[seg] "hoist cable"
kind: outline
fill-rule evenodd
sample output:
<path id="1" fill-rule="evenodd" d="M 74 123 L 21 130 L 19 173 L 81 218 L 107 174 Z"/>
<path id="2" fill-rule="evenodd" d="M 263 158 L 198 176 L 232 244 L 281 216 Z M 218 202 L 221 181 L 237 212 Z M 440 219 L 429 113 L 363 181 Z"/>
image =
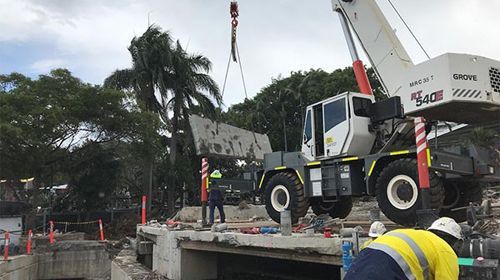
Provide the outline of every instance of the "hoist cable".
<path id="1" fill-rule="evenodd" d="M 222 90 L 222 98 L 224 95 L 225 90 L 228 74 L 230 65 L 232 54 L 230 51 L 228 62 L 227 64 L 225 76 Z"/>
<path id="2" fill-rule="evenodd" d="M 237 18 L 239 15 L 238 5 L 236 1 L 231 1 L 230 6 L 230 14 L 232 19 L 231 24 L 232 28 L 231 29 L 231 48 L 227 65 L 222 92 L 222 97 L 224 94 L 227 80 L 231 59 L 232 58 L 234 62 L 238 63 L 244 91 L 245 95 L 245 101 L 248 100 L 248 95 L 245 80 L 241 59 L 237 42 L 237 30 L 238 22 Z M 254 123 L 253 119 L 250 121 L 251 131 L 254 137 L 255 142 L 257 143 L 257 139 L 256 137 Z"/>
<path id="3" fill-rule="evenodd" d="M 236 52 L 238 60 L 238 62 L 240 70 L 241 77 L 245 95 L 245 101 L 248 100 L 248 96 L 246 86 L 243 72 L 241 59 L 240 57 L 239 50 L 237 42 L 235 42 Z M 254 141 L 257 142 L 257 139 L 255 133 L 255 129 L 254 125 L 253 116 L 251 122 L 250 120 L 251 131 L 254 137 Z"/>
<path id="4" fill-rule="evenodd" d="M 242 63 L 241 60 L 238 46 L 237 41 L 235 44 L 236 48 L 236 52 L 237 54 L 239 67 L 243 85 L 245 96 L 246 99 L 248 99 L 248 96 L 245 81 L 242 67 Z"/>
<path id="5" fill-rule="evenodd" d="M 405 21 L 397 9 L 393 4 L 391 0 L 388 0 L 389 3 L 392 7 L 401 20 L 409 31 L 410 33 L 413 37 L 424 53 L 427 57 L 429 60 L 430 58 L 430 57 L 420 42 L 415 35 L 411 29 Z"/>

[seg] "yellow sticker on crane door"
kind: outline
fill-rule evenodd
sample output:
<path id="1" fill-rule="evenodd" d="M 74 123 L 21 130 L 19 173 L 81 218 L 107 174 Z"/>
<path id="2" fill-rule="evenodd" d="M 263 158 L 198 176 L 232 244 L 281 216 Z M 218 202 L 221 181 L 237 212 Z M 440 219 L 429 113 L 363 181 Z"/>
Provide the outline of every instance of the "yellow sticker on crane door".
<path id="1" fill-rule="evenodd" d="M 327 137 L 325 140 L 325 144 L 330 144 L 334 142 L 334 138 L 332 137 Z"/>

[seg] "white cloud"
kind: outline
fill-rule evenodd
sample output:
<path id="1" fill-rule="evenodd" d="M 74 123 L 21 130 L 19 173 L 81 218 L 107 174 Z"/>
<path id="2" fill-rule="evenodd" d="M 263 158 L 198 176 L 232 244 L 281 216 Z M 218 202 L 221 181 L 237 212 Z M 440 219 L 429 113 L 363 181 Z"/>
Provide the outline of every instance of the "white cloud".
<path id="1" fill-rule="evenodd" d="M 61 68 L 66 66 L 66 62 L 64 60 L 55 58 L 57 59 L 46 59 L 37 61 L 32 64 L 31 64 L 30 68 L 35 71 L 43 73 L 44 72 L 48 72 L 53 69 L 56 68 Z"/>
<path id="2" fill-rule="evenodd" d="M 36 46 L 42 44 L 51 48 L 43 57 L 29 63 L 26 67 L 42 73 L 53 67 L 65 66 L 85 81 L 99 83 L 115 69 L 130 67 L 130 56 L 126 48 L 133 36 L 141 35 L 147 27 L 148 19 L 167 30 L 185 46 L 189 43 L 189 51 L 202 53 L 211 59 L 214 65 L 212 75 L 222 88 L 230 46 L 230 21 L 227 1 L 188 0 L 109 0 L 105 1 L 83 0 L 74 1 L 60 0 L 0 0 L 0 44 L 12 43 Z M 337 17 L 332 11 L 329 0 L 317 1 L 253 0 L 240 2 L 240 18 L 238 30 L 238 39 L 248 92 L 252 96 L 279 74 L 286 76 L 292 71 L 322 68 L 328 71 L 350 65 L 350 58 Z M 423 0 L 419 1 L 393 1 L 399 10 L 432 57 L 451 51 L 477 54 L 500 60 L 500 19 L 496 14 L 500 9 L 500 1 L 440 0 Z M 418 63 L 426 59 L 385 0 L 377 0 L 412 58 Z M 238 65 L 232 64 L 224 98 L 227 105 L 242 101 L 244 97 Z"/>

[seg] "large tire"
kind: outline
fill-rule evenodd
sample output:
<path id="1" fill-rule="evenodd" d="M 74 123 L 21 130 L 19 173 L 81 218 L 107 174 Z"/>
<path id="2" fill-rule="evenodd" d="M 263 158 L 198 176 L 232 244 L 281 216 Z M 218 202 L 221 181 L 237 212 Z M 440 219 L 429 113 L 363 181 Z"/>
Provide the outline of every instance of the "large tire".
<path id="1" fill-rule="evenodd" d="M 352 199 L 351 197 L 342 197 L 340 201 L 334 202 L 325 202 L 321 200 L 314 202 L 316 203 L 311 203 L 312 211 L 317 215 L 325 214 L 327 213 L 333 218 L 340 218 L 342 219 L 347 217 L 351 211 L 353 206 Z"/>
<path id="2" fill-rule="evenodd" d="M 456 211 L 452 211 L 452 209 L 467 206 L 472 202 L 474 204 L 480 205 L 483 197 L 482 193 L 482 189 L 481 185 L 477 182 L 471 181 L 446 181 L 444 186 L 445 188 L 445 202 L 440 212 L 440 216 L 444 216 L 452 218 L 458 222 L 463 222 L 467 220 L 466 209 Z"/>
<path id="3" fill-rule="evenodd" d="M 418 178 L 417 163 L 415 159 L 405 158 L 390 162 L 382 171 L 377 179 L 376 186 L 377 199 L 379 207 L 385 216 L 396 223 L 406 226 L 414 226 L 417 221 L 416 211 L 421 208 L 421 196 L 418 187 Z M 440 209 L 442 205 L 444 197 L 444 189 L 442 180 L 434 171 L 429 171 L 431 202 L 431 209 Z"/>
<path id="4" fill-rule="evenodd" d="M 265 193 L 265 203 L 267 212 L 272 219 L 276 222 L 280 223 L 280 212 L 287 209 L 290 210 L 291 214 L 292 224 L 296 224 L 299 218 L 305 216 L 309 207 L 309 201 L 304 195 L 304 188 L 300 181 L 295 174 L 282 172 L 272 176 L 266 186 Z"/>

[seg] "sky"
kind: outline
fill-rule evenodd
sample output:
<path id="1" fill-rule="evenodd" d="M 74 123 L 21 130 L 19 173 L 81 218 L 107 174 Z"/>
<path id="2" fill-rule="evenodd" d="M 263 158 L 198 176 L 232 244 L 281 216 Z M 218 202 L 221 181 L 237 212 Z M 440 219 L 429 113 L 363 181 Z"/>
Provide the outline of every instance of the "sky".
<path id="1" fill-rule="evenodd" d="M 0 75 L 16 71 L 32 77 L 48 73 L 51 69 L 61 67 L 67 68 L 84 81 L 94 84 L 102 84 L 103 80 L 115 70 L 131 67 L 131 60 L 127 48 L 133 36 L 140 36 L 151 23 L 169 31 L 189 52 L 200 53 L 208 57 L 213 63 L 212 76 L 222 89 L 230 48 L 230 26 L 229 1 L 214 0 L 7 0 L 0 0 Z M 241 61 L 249 97 L 253 96 L 270 83 L 273 78 L 289 76 L 291 71 L 307 70 L 320 68 L 329 71 L 349 66 L 351 62 L 338 17 L 332 10 L 330 0 L 239 0 L 240 13 L 237 39 L 240 51 Z M 500 60 L 500 0 L 391 0 L 432 58 L 447 52 L 469 53 Z M 415 63 L 426 60 L 425 55 L 404 27 L 386 0 L 376 0 Z M 241 102 L 245 97 L 238 65 L 233 63 L 230 67 L 224 99 L 225 106 Z M 361 58 L 368 64 L 366 57 Z"/>

